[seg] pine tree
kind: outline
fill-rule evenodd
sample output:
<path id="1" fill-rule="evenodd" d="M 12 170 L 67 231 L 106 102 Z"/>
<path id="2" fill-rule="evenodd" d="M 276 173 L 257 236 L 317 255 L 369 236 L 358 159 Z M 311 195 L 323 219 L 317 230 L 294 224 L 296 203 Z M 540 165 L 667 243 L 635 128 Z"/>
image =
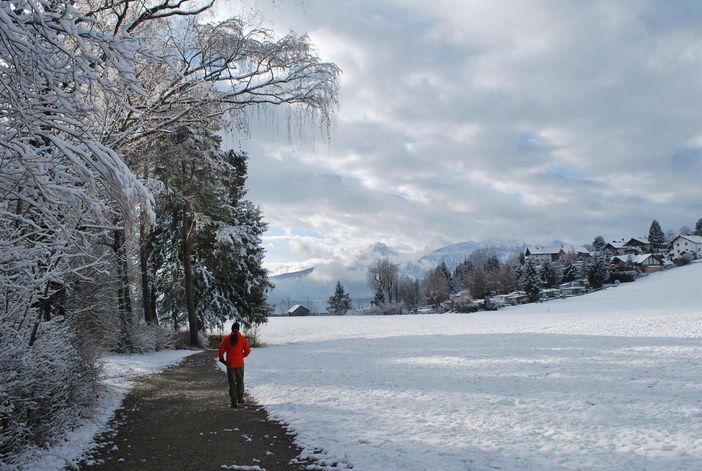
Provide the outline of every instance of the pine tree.
<path id="1" fill-rule="evenodd" d="M 665 235 L 660 225 L 656 219 L 654 219 L 651 224 L 649 231 L 648 240 L 651 245 L 651 249 L 655 254 L 661 248 L 665 245 Z"/>
<path id="2" fill-rule="evenodd" d="M 523 274 L 524 278 L 523 286 L 526 293 L 532 301 L 538 300 L 540 291 L 540 278 L 535 266 L 531 260 L 527 260 Z"/>
<path id="3" fill-rule="evenodd" d="M 336 315 L 344 315 L 351 309 L 352 305 L 350 295 L 346 293 L 340 281 L 338 281 L 333 295 L 329 298 L 326 310 L 331 314 Z"/>
<path id="4" fill-rule="evenodd" d="M 449 291 L 450 293 L 454 292 L 452 276 L 445 262 L 443 260 L 438 266 L 437 268 L 440 272 L 444 279 L 447 280 L 448 284 Z"/>
<path id="5" fill-rule="evenodd" d="M 376 288 L 374 296 L 373 303 L 376 306 L 383 306 L 386 302 L 383 290 L 381 285 L 379 283 L 376 287 Z"/>
<path id="6" fill-rule="evenodd" d="M 219 153 L 219 139 L 204 129 L 183 129 L 180 138 L 162 142 L 156 174 L 165 187 L 156 200 L 157 216 L 151 260 L 155 276 L 154 285 L 158 299 L 159 314 L 172 320 L 174 327 L 187 320 L 191 333 L 191 341 L 197 341 L 197 331 L 207 327 L 215 327 L 230 319 L 235 319 L 248 326 L 265 322 L 273 307 L 267 304 L 267 295 L 272 286 L 262 265 L 264 252 L 261 238 L 267 227 L 258 208 L 245 198 L 246 155 L 232 152 Z"/>
<path id="7" fill-rule="evenodd" d="M 702 236 L 702 218 L 700 218 L 696 223 L 694 233 L 695 235 Z"/>

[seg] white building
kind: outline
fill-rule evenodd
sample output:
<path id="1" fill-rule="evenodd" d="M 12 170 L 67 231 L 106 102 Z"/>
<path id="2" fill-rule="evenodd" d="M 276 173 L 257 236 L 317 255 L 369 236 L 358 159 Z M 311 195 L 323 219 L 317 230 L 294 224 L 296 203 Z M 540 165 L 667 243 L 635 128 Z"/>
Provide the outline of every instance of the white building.
<path id="1" fill-rule="evenodd" d="M 678 257 L 685 252 L 690 252 L 697 258 L 702 258 L 702 236 L 692 235 L 680 235 L 673 240 L 672 245 L 672 252 L 674 257 Z"/>

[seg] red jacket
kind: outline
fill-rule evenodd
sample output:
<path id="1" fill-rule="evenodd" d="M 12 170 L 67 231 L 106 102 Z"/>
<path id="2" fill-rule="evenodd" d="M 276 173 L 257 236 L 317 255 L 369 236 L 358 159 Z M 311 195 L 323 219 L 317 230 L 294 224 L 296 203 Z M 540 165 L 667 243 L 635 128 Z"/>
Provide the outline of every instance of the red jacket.
<path id="1" fill-rule="evenodd" d="M 221 360 L 225 359 L 225 351 L 226 353 L 226 364 L 227 368 L 244 368 L 244 358 L 250 354 L 251 350 L 248 342 L 244 336 L 239 332 L 233 332 L 232 334 L 228 335 L 223 338 L 219 348 L 219 359 Z M 231 344 L 230 339 L 232 335 L 238 335 L 238 342 L 234 345 Z"/>

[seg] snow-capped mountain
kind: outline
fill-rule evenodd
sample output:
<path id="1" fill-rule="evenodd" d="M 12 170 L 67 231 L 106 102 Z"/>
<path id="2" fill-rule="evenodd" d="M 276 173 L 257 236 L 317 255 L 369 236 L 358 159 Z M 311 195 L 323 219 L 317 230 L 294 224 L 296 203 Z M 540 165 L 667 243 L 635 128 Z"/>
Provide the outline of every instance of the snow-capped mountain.
<path id="1" fill-rule="evenodd" d="M 349 265 L 349 269 L 354 270 L 361 270 L 366 271 L 369 265 L 379 259 L 388 259 L 394 263 L 398 263 L 402 257 L 400 255 L 396 250 L 381 242 L 377 242 L 358 253 L 353 262 Z"/>
<path id="2" fill-rule="evenodd" d="M 432 268 L 444 261 L 448 268 L 451 272 L 459 264 L 468 258 L 476 251 L 481 250 L 488 250 L 494 253 L 501 260 L 505 260 L 511 255 L 524 251 L 527 246 L 526 242 L 495 240 L 480 242 L 467 241 L 448 245 L 423 256 L 419 260 L 420 265 L 425 267 Z"/>

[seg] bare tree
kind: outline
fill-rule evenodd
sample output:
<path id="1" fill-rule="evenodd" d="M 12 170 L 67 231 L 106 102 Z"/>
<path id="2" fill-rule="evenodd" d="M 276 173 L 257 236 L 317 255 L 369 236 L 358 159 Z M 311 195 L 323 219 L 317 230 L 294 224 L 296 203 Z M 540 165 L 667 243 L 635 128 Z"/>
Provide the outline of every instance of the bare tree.
<path id="1" fill-rule="evenodd" d="M 464 285 L 468 288 L 473 299 L 482 299 L 489 293 L 489 289 L 487 276 L 484 270 L 480 267 L 476 267 L 464 276 Z"/>
<path id="2" fill-rule="evenodd" d="M 399 299 L 404 305 L 408 309 L 413 312 L 416 312 L 418 306 L 421 300 L 421 287 L 420 282 L 407 276 L 403 276 L 399 282 Z"/>
<path id="3" fill-rule="evenodd" d="M 368 267 L 367 278 L 368 286 L 375 291 L 378 289 L 382 291 L 386 302 L 390 303 L 398 301 L 398 267 L 387 259 L 378 259 Z"/>
<path id="4" fill-rule="evenodd" d="M 424 281 L 425 291 L 427 301 L 435 307 L 439 307 L 441 303 L 449 299 L 451 291 L 451 282 L 450 278 L 447 278 L 446 273 L 442 267 L 438 266 L 428 274 Z"/>

